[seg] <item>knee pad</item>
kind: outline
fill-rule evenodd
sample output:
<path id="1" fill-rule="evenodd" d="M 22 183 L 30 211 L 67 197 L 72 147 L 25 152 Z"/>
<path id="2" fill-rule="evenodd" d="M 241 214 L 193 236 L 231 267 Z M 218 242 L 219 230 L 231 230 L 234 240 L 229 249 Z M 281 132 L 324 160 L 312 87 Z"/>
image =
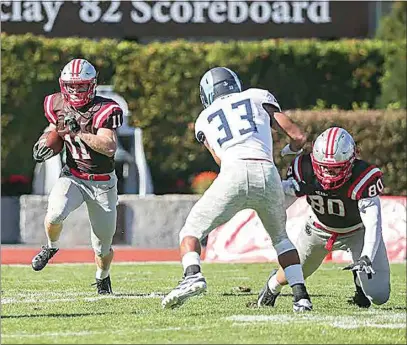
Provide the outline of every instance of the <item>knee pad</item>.
<path id="1" fill-rule="evenodd" d="M 295 246 L 292 243 L 289 238 L 286 238 L 273 245 L 275 250 L 276 250 L 277 256 L 281 256 L 280 255 L 292 250 L 296 250 Z"/>

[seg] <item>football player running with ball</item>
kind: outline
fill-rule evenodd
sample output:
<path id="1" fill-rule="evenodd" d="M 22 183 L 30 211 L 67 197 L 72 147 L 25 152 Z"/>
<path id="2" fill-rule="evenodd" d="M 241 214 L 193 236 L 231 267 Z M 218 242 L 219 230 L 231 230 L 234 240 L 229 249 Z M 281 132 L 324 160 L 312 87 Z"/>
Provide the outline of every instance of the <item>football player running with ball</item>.
<path id="1" fill-rule="evenodd" d="M 287 236 L 286 230 L 286 214 L 284 206 L 284 192 L 278 171 L 273 160 L 273 145 L 271 127 L 281 130 L 291 138 L 291 142 L 283 150 L 283 154 L 298 152 L 307 140 L 304 133 L 285 115 L 281 111 L 280 106 L 272 94 L 265 90 L 252 88 L 242 92 L 241 82 L 235 73 L 228 68 L 216 67 L 205 73 L 200 82 L 200 95 L 204 109 L 197 118 L 195 125 L 195 132 L 197 140 L 206 146 L 220 167 L 219 175 L 191 210 L 180 233 L 180 248 L 184 277 L 180 284 L 162 299 L 163 308 L 173 308 L 178 307 L 191 297 L 206 292 L 207 283 L 201 271 L 200 256 L 201 249 L 200 240 L 214 229 L 231 219 L 238 211 L 249 208 L 256 210 L 271 238 L 278 256 L 279 263 L 283 267 L 294 295 L 293 304 L 294 311 L 308 311 L 313 308 L 304 283 L 303 275 L 297 251 Z"/>
<path id="2" fill-rule="evenodd" d="M 308 277 L 316 271 L 328 253 L 333 250 L 347 250 L 351 252 L 353 263 L 343 269 L 352 271 L 356 290 L 355 295 L 349 302 L 365 308 L 369 308 L 372 302 L 377 305 L 387 303 L 390 293 L 390 271 L 386 249 L 382 238 L 381 209 L 379 196 L 383 190 L 382 173 L 378 167 L 356 158 L 356 146 L 352 137 L 344 128 L 332 127 L 323 132 L 315 141 L 311 154 L 300 155 L 295 158 L 288 170 L 287 180 L 283 181 L 284 190 L 287 198 L 305 196 L 310 207 L 310 214 L 304 228 L 300 233 L 295 243 L 303 266 L 304 278 Z M 286 273 L 281 269 L 273 271 L 258 297 L 258 306 L 273 306 L 283 286 L 287 284 Z"/>
<path id="3" fill-rule="evenodd" d="M 50 124 L 49 130 L 56 131 L 64 141 L 67 149 L 67 159 L 59 178 L 50 193 L 48 201 L 48 206 L 44 224 L 48 242 L 32 260 L 32 268 L 36 271 L 42 270 L 48 262 L 58 251 L 58 242 L 64 221 L 70 213 L 86 201 L 91 227 L 91 240 L 95 255 L 95 262 L 97 267 L 95 284 L 99 294 L 108 294 L 112 292 L 109 270 L 113 255 L 111 246 L 116 227 L 117 181 L 114 169 L 114 157 L 117 146 L 116 129 L 122 125 L 123 117 L 122 110 L 117 103 L 110 99 L 96 96 L 97 73 L 93 65 L 83 59 L 74 59 L 64 67 L 59 78 L 60 92 L 46 96 L 44 103 L 45 115 Z M 51 149 L 44 148 L 39 140 L 35 145 L 33 151 L 34 159 L 38 162 L 43 162 L 54 154 Z"/>

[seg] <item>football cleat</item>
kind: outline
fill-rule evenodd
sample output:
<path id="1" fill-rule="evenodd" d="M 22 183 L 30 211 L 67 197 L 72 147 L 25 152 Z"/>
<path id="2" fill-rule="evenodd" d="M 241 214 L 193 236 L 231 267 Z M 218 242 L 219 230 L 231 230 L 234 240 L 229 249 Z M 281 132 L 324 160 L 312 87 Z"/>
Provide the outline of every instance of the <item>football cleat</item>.
<path id="1" fill-rule="evenodd" d="M 348 300 L 348 303 L 354 305 L 356 305 L 361 308 L 368 308 L 371 306 L 371 302 L 366 296 L 363 291 L 361 287 L 355 284 L 356 289 L 355 294 L 352 298 Z"/>
<path id="2" fill-rule="evenodd" d="M 259 307 L 263 306 L 267 306 L 274 307 L 275 303 L 276 300 L 280 293 L 273 294 L 270 289 L 268 285 L 269 280 L 276 274 L 278 270 L 274 269 L 271 273 L 266 283 L 260 292 L 258 296 L 257 305 Z"/>
<path id="3" fill-rule="evenodd" d="M 305 298 L 303 299 L 301 299 L 293 303 L 293 311 L 296 312 L 307 312 L 312 310 L 312 304 L 310 300 Z"/>
<path id="4" fill-rule="evenodd" d="M 91 285 L 96 285 L 98 292 L 98 294 L 104 295 L 105 294 L 110 294 L 114 293 L 112 291 L 110 276 L 107 277 L 103 279 L 97 279 L 96 277 L 96 282 Z"/>
<path id="5" fill-rule="evenodd" d="M 163 298 L 162 303 L 162 307 L 166 309 L 173 309 L 181 306 L 185 301 L 191 297 L 199 295 L 205 292 L 207 288 L 206 281 L 201 272 L 196 274 L 187 276 L 186 275 L 176 288 L 171 291 L 168 295 Z"/>
<path id="6" fill-rule="evenodd" d="M 351 298 L 347 302 L 352 305 L 356 305 L 361 308 L 369 308 L 371 305 L 371 301 L 367 298 L 362 289 L 356 282 L 357 280 L 357 273 L 354 271 L 352 271 L 353 276 L 354 280 L 355 289 L 355 295 Z"/>
<path id="7" fill-rule="evenodd" d="M 33 270 L 38 271 L 42 270 L 47 264 L 50 259 L 58 252 L 59 248 L 50 248 L 47 246 L 42 246 L 40 251 L 32 260 L 32 266 Z"/>
<path id="8" fill-rule="evenodd" d="M 293 294 L 293 311 L 296 312 L 306 312 L 311 311 L 313 306 L 312 305 L 311 301 L 304 284 L 296 284 L 292 286 Z"/>

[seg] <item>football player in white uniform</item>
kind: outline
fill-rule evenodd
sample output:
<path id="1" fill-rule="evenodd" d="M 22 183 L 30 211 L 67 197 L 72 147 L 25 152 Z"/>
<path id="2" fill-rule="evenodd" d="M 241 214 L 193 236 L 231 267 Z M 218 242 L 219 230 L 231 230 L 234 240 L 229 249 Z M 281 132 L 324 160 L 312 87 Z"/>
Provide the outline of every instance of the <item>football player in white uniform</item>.
<path id="1" fill-rule="evenodd" d="M 279 263 L 283 267 L 294 295 L 293 304 L 294 311 L 308 311 L 313 308 L 305 286 L 298 253 L 286 234 L 286 215 L 284 205 L 284 193 L 279 173 L 273 161 L 273 144 L 271 128 L 281 130 L 290 137 L 291 141 L 282 151 L 283 155 L 300 151 L 306 140 L 305 134 L 284 114 L 274 96 L 266 90 L 252 88 L 242 92 L 241 82 L 235 73 L 228 68 L 216 67 L 205 73 L 200 82 L 200 95 L 204 109 L 197 118 L 195 125 L 196 140 L 205 145 L 221 168 L 217 178 L 191 210 L 180 233 L 180 248 L 184 277 L 180 284 L 162 300 L 162 307 L 173 308 L 180 306 L 189 298 L 205 292 L 208 284 L 201 272 L 200 255 L 201 249 L 200 240 L 211 231 L 229 220 L 240 210 L 248 208 L 256 210 L 271 238 L 278 256 Z"/>
<path id="2" fill-rule="evenodd" d="M 381 221 L 381 209 L 379 196 L 383 189 L 382 174 L 379 168 L 357 158 L 354 140 L 344 128 L 332 127 L 323 132 L 316 140 L 311 154 L 297 156 L 287 171 L 287 179 L 283 183 L 286 199 L 291 198 L 295 201 L 296 197 L 305 195 L 310 206 L 310 216 L 295 242 L 301 261 L 305 278 L 313 274 L 321 264 L 327 254 L 332 250 L 350 250 L 354 263 L 344 268 L 352 271 L 356 289 L 355 296 L 349 302 L 360 307 L 370 307 L 371 302 L 378 305 L 385 303 L 390 297 L 390 274 L 388 258 L 382 236 Z M 284 272 L 281 268 L 272 273 L 259 295 L 258 305 L 273 306 L 282 288 L 287 282 L 284 276 Z"/>

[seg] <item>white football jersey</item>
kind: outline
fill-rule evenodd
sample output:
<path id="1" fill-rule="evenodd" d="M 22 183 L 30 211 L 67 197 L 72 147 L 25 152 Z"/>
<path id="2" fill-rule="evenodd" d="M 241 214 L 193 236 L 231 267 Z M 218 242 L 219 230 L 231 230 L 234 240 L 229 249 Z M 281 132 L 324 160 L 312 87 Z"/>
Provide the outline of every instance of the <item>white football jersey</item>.
<path id="1" fill-rule="evenodd" d="M 202 142 L 202 138 L 204 137 L 217 156 L 222 160 L 249 158 L 273 160 L 273 146 L 270 117 L 262 105 L 266 103 L 276 106 L 281 111 L 279 104 L 273 95 L 265 90 L 252 88 L 239 93 L 234 93 L 218 98 L 208 107 L 201 112 L 196 121 L 195 126 L 195 134 L 198 141 Z"/>

